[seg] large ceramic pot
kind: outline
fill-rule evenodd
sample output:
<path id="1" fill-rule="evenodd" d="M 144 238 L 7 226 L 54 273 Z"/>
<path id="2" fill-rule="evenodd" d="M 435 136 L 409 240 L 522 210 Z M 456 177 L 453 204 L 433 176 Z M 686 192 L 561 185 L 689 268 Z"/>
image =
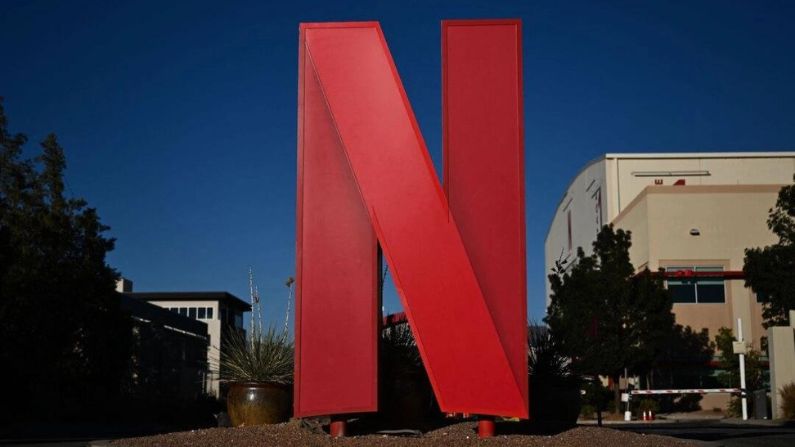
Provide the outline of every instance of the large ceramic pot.
<path id="1" fill-rule="evenodd" d="M 227 395 L 227 410 L 233 427 L 279 423 L 288 420 L 291 414 L 292 400 L 292 390 L 290 385 L 271 383 L 231 383 Z"/>

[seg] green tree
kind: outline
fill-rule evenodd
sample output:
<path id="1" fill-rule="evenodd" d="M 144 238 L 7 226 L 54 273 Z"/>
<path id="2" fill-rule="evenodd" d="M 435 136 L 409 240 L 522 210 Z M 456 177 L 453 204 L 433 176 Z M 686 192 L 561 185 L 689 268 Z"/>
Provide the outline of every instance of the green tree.
<path id="1" fill-rule="evenodd" d="M 788 324 L 788 311 L 795 309 L 795 184 L 786 186 L 780 190 L 776 204 L 769 212 L 767 223 L 768 227 L 780 239 L 777 243 L 769 246 L 746 249 L 743 270 L 746 278 L 745 285 L 750 288 L 764 300 L 763 314 L 765 327 Z"/>
<path id="2" fill-rule="evenodd" d="M 21 417 L 32 411 L 39 417 L 61 417 L 79 412 L 98 402 L 108 402 L 119 396 L 127 380 L 131 328 L 128 318 L 121 312 L 115 289 L 116 272 L 105 263 L 105 254 L 113 248 L 114 241 L 102 235 L 109 228 L 100 223 L 97 212 L 83 200 L 65 198 L 63 174 L 66 166 L 64 152 L 54 135 L 48 135 L 41 144 L 41 154 L 31 160 L 21 157 L 28 138 L 22 134 L 10 134 L 0 97 L 0 323 L 0 382 L 7 385 L 3 401 L 14 403 L 2 406 L 3 417 Z"/>
<path id="3" fill-rule="evenodd" d="M 731 329 L 722 326 L 715 337 L 715 348 L 720 351 L 718 360 L 721 371 L 718 375 L 718 380 L 722 386 L 729 388 L 740 388 L 739 356 L 733 353 L 733 344 L 736 340 Z M 745 356 L 746 389 L 749 394 L 754 391 L 765 388 L 765 369 L 763 365 L 760 352 L 749 348 Z M 735 416 L 741 415 L 740 397 L 733 397 L 730 403 L 729 413 Z"/>
<path id="4" fill-rule="evenodd" d="M 587 257 L 580 247 L 574 265 L 568 266 L 559 263 L 549 277 L 552 291 L 551 302 L 545 320 L 564 354 L 572 358 L 574 367 L 582 374 L 609 376 L 616 384 L 626 369 L 629 373 L 642 374 L 649 370 L 660 353 L 673 328 L 672 300 L 664 286 L 660 275 L 654 275 L 646 269 L 637 274 L 630 261 L 631 233 L 609 225 L 602 228 L 593 244 L 593 254 Z M 618 412 L 619 388 L 614 386 L 614 396 Z"/>

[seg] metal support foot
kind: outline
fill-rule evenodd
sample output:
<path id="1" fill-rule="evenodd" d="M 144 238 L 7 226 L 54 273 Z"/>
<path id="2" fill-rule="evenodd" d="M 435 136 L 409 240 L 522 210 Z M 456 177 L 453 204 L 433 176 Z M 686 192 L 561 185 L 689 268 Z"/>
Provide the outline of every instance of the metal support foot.
<path id="1" fill-rule="evenodd" d="M 495 433 L 495 421 L 493 416 L 478 416 L 478 435 L 480 439 L 486 438 L 493 437 Z"/>
<path id="2" fill-rule="evenodd" d="M 331 420 L 329 428 L 330 436 L 334 438 L 339 437 L 345 437 L 347 432 L 347 419 L 343 416 L 331 416 Z"/>

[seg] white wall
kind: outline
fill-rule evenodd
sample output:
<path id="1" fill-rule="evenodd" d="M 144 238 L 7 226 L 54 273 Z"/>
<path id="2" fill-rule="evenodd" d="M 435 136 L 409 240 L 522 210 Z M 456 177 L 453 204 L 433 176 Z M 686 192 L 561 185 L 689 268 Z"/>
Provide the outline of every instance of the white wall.
<path id="1" fill-rule="evenodd" d="M 165 308 L 173 308 L 208 307 L 213 309 L 213 319 L 196 319 L 207 324 L 209 343 L 207 356 L 209 368 L 207 385 L 207 392 L 214 395 L 218 396 L 220 389 L 218 374 L 221 333 L 220 310 L 219 301 L 148 301 L 152 304 Z"/>
<path id="2" fill-rule="evenodd" d="M 604 160 L 599 160 L 585 167 L 573 180 L 560 203 L 549 229 L 545 243 L 545 251 L 546 269 L 545 273 L 546 295 L 546 302 L 548 306 L 550 292 L 549 283 L 546 277 L 554 266 L 557 260 L 567 261 L 569 266 L 576 257 L 577 248 L 582 247 L 587 254 L 591 254 L 591 244 L 602 225 L 608 223 L 607 216 L 606 201 L 607 190 Z M 569 234 L 571 234 L 571 244 L 569 244 Z M 569 224 L 569 214 L 571 221 L 571 228 Z"/>
<path id="3" fill-rule="evenodd" d="M 573 179 L 560 201 L 548 231 L 545 243 L 545 266 L 546 302 L 548 306 L 550 291 L 547 276 L 558 259 L 573 260 L 576 255 L 576 248 L 582 246 L 587 255 L 591 253 L 591 245 L 598 231 L 597 223 L 599 215 L 594 192 L 598 189 L 601 193 L 602 224 L 611 223 L 647 186 L 657 184 L 672 185 L 678 180 L 684 180 L 686 185 L 787 184 L 792 183 L 795 170 L 795 152 L 761 153 L 689 153 L 671 154 L 607 154 L 602 159 L 591 162 Z M 569 229 L 568 216 L 571 211 L 572 244 L 569 250 L 568 235 Z"/>

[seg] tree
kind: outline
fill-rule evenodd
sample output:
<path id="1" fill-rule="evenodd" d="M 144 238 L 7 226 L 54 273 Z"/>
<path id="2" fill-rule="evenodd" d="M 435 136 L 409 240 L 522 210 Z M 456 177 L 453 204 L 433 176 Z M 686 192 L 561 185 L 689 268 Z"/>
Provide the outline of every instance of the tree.
<path id="1" fill-rule="evenodd" d="M 764 300 L 763 314 L 765 327 L 788 324 L 788 311 L 795 309 L 795 184 L 782 187 L 775 206 L 769 210 L 768 227 L 779 239 L 777 243 L 769 246 L 746 249 L 744 262 L 745 286 L 750 288 Z"/>
<path id="2" fill-rule="evenodd" d="M 715 351 L 707 329 L 703 328 L 699 331 L 695 331 L 689 326 L 683 326 L 676 323 L 662 351 L 655 361 L 653 369 L 647 378 L 650 388 L 694 388 L 709 387 L 702 381 L 711 379 L 711 370 L 708 363 L 713 359 Z M 679 396 L 674 395 L 662 396 L 656 399 L 663 411 L 668 412 L 693 411 L 698 409 L 703 396 L 690 394 Z"/>
<path id="3" fill-rule="evenodd" d="M 109 228 L 100 222 L 97 212 L 83 200 L 65 198 L 63 174 L 66 167 L 64 151 L 52 133 L 41 142 L 42 153 L 33 159 L 22 159 L 22 152 L 28 138 L 22 134 L 10 134 L 0 97 L 0 322 L 0 383 L 7 384 L 4 400 L 13 403 L 2 408 L 10 413 L 1 417 L 21 417 L 27 411 L 46 418 L 74 414 L 97 402 L 110 401 L 123 389 L 127 376 L 131 330 L 128 318 L 121 311 L 115 289 L 116 272 L 105 263 L 105 254 L 113 248 L 114 241 L 102 235 Z"/>
<path id="4" fill-rule="evenodd" d="M 616 383 L 626 370 L 630 373 L 641 374 L 648 371 L 659 354 L 673 327 L 672 301 L 659 275 L 654 275 L 647 269 L 637 274 L 630 261 L 631 233 L 609 225 L 602 228 L 593 244 L 593 254 L 587 257 L 579 247 L 575 263 L 569 267 L 559 262 L 549 278 L 552 291 L 551 302 L 545 320 L 564 353 L 572 358 L 574 367 L 582 374 L 608 376 Z M 616 411 L 618 411 L 619 391 L 615 386 Z"/>
<path id="5" fill-rule="evenodd" d="M 722 326 L 715 337 L 715 346 L 720 352 L 718 360 L 721 371 L 718 375 L 718 380 L 724 388 L 740 388 L 739 356 L 733 353 L 733 344 L 736 340 L 731 329 Z M 764 369 L 760 352 L 750 348 L 745 356 L 745 367 L 746 389 L 749 394 L 765 387 Z M 733 397 L 730 403 L 729 413 L 736 416 L 741 414 L 741 401 L 740 397 Z"/>

